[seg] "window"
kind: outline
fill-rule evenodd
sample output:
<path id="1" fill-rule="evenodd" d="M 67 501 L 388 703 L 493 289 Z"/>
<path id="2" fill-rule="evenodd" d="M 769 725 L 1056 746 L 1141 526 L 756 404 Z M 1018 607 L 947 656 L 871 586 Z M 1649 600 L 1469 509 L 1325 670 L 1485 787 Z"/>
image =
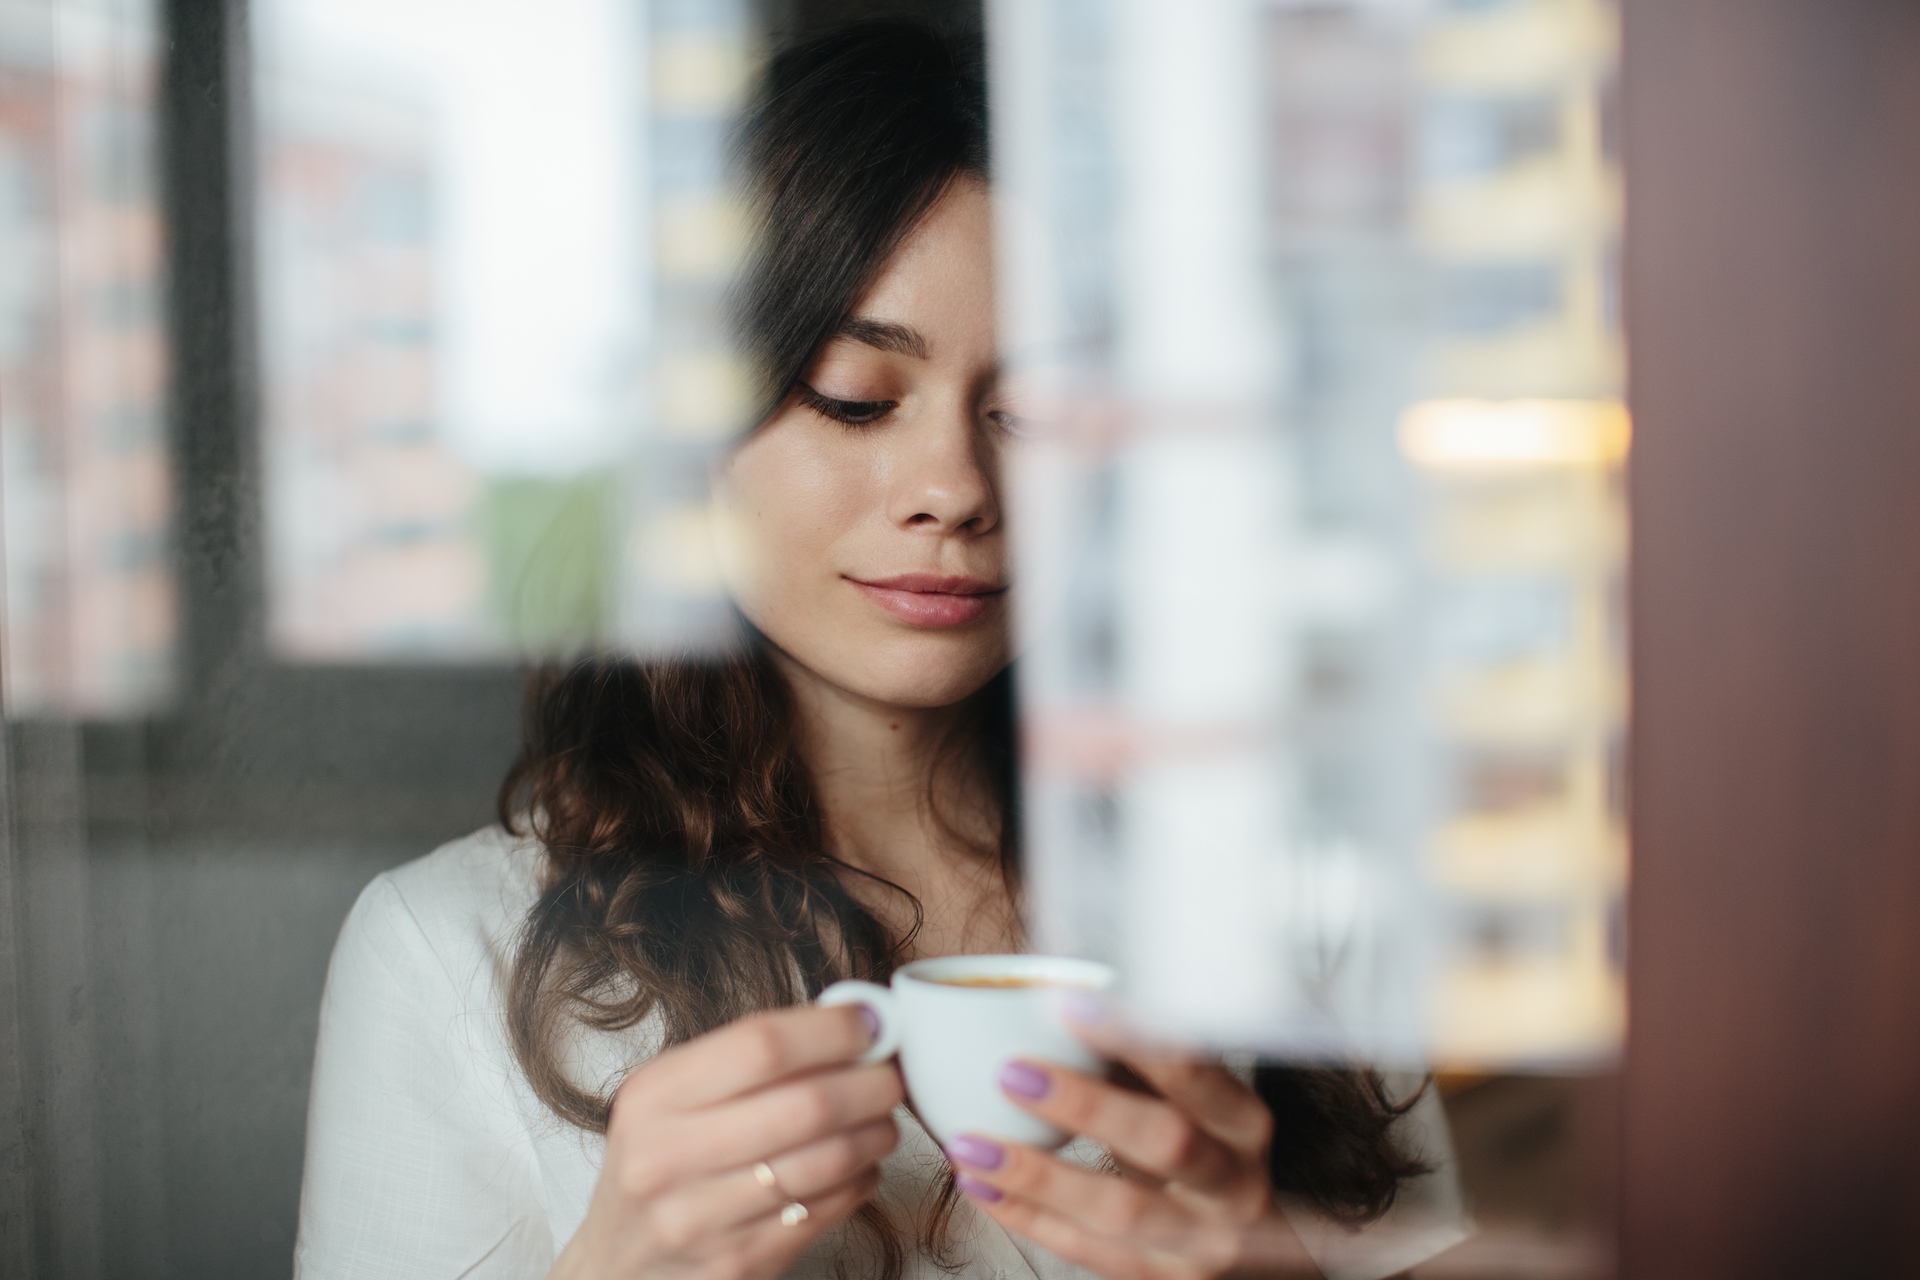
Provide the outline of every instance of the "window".
<path id="1" fill-rule="evenodd" d="M 1032 724 L 1027 801 L 1043 945 L 1132 962 L 1142 1000 L 1169 1028 L 1307 1054 L 1354 1043 L 1391 1058 L 1484 1065 L 1609 1061 L 1623 1034 L 1624 984 L 1618 925 L 1627 863 L 1616 773 L 1625 707 L 1619 612 L 1626 532 L 1620 470 L 1629 442 L 1615 286 L 1620 177 L 1601 127 L 1614 75 L 1616 15 L 1603 0 L 1415 6 L 1348 0 L 1183 12 L 1012 1 L 995 6 L 998 179 L 1007 220 L 1012 359 L 1041 420 L 1022 456 L 1023 698 Z"/>
<path id="2" fill-rule="evenodd" d="M 172 690 L 176 618 L 175 584 L 168 553 L 173 504 L 164 422 L 168 358 L 164 329 L 164 245 L 153 143 L 157 64 L 154 11 L 138 0 L 11 5 L 0 10 L 0 471 L 5 477 L 5 701 L 10 715 L 130 715 L 162 706 Z"/>

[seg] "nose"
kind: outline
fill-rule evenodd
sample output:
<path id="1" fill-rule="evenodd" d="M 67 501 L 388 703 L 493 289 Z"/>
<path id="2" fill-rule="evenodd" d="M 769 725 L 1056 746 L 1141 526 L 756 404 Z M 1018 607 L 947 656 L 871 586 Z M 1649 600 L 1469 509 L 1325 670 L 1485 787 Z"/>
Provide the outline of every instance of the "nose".
<path id="1" fill-rule="evenodd" d="M 899 527 L 933 533 L 979 536 L 997 527 L 1000 516 L 997 497 L 997 450 L 967 412 L 950 412 L 928 417 L 895 437 L 899 450 L 893 462 L 887 515 Z"/>

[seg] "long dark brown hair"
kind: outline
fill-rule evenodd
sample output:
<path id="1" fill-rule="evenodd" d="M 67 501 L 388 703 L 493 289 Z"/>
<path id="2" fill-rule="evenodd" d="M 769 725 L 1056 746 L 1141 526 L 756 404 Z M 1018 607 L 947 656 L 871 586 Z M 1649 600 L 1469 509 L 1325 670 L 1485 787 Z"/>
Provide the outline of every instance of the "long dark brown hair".
<path id="1" fill-rule="evenodd" d="M 911 947 L 916 924 L 888 925 L 846 887 L 858 872 L 829 854 L 819 799 L 797 739 L 792 695 L 764 640 L 743 623 L 740 646 L 725 657 L 638 660 L 603 656 L 534 674 L 528 685 L 522 750 L 500 790 L 499 818 L 510 830 L 533 833 L 544 847 L 544 878 L 513 963 L 507 1010 L 512 1043 L 532 1088 L 556 1114 L 585 1129 L 605 1131 L 611 1082 L 574 1080 L 565 1067 L 567 1037 L 582 1028 L 614 1033 L 656 1018 L 664 1048 L 756 1011 L 801 1002 L 845 976 L 884 981 Z M 853 26 L 775 55 L 739 135 L 739 153 L 759 235 L 736 296 L 737 330 L 762 380 L 762 411 L 778 406 L 903 237 L 958 177 L 987 175 L 985 96 L 977 51 L 910 24 Z M 1401 1180 L 1422 1168 L 1395 1147 L 1388 1130 L 1400 1113 L 1372 1074 L 1273 1067 L 1256 1080 L 1278 1119 L 1274 1183 L 1339 1217 L 1362 1221 L 1387 1209 Z M 934 773 L 991 799 L 1000 818 L 994 848 L 1012 902 L 1019 890 L 1011 673 L 1004 672 L 965 703 Z M 856 1220 L 878 1246 L 881 1280 L 898 1280 L 907 1232 L 872 1205 Z M 936 1260 L 944 1260 L 951 1185 L 913 1212 L 913 1232 Z M 919 905 L 903 889 L 882 883 L 908 919 L 920 920 Z"/>

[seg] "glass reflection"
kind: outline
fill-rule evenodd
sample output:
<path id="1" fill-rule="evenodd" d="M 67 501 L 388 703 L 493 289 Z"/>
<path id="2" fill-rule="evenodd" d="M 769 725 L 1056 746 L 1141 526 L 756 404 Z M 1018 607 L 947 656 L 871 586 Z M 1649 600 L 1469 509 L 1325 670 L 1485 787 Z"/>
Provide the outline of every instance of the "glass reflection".
<path id="1" fill-rule="evenodd" d="M 300 660 L 473 659 L 519 647 L 567 647 L 605 638 L 613 624 L 618 479 L 634 453 L 648 382 L 643 120 L 647 27 L 638 10 L 609 0 L 472 4 L 268 0 L 255 6 L 259 251 L 266 378 L 265 462 L 270 561 L 270 633 L 277 651 Z"/>
<path id="2" fill-rule="evenodd" d="M 176 602 L 168 552 L 172 499 L 163 414 L 167 378 L 161 219 L 152 140 L 156 63 L 153 8 L 139 0 L 69 3 L 0 6 L 0 466 L 5 516 L 5 703 L 11 715 L 125 715 L 159 706 L 171 691 Z"/>
<path id="3" fill-rule="evenodd" d="M 1127 961 L 1162 1025 L 1211 1039 L 1312 1055 L 1351 1052 L 1473 1066 L 1605 1061 L 1617 1048 L 1624 1018 L 1618 920 L 1627 864 L 1616 777 L 1625 706 L 1618 589 L 1626 544 L 1619 471 L 1630 443 L 1615 285 L 1620 187 L 1609 122 L 1618 19 L 1603 0 L 1409 4 L 1378 1 L 1108 8 L 1062 2 L 994 6 L 997 141 L 1010 360 L 1036 411 L 1019 463 L 1029 823 L 1044 945 Z"/>
<path id="4" fill-rule="evenodd" d="M 1189 29 L 1157 43 L 1117 6 L 1020 0 L 995 11 L 1006 267 L 1016 369 L 1034 380 L 1026 538 L 1073 554 L 1024 562 L 1034 887 L 1045 946 L 1133 956 L 1142 969 L 1251 975 L 1180 1011 L 1213 1037 L 1313 1053 L 1371 1034 L 1382 1050 L 1441 1062 L 1470 1187 L 1504 1186 L 1535 1222 L 1565 1218 L 1565 1146 L 1515 1147 L 1501 1135 L 1561 1131 L 1569 1105 L 1552 1080 L 1485 1080 L 1482 1068 L 1604 1059 L 1621 1031 L 1619 904 L 1626 868 L 1616 764 L 1624 714 L 1618 583 L 1626 542 L 1618 475 L 1629 446 L 1616 295 L 1617 175 L 1608 122 L 1614 15 L 1598 0 L 1196 6 Z M 176 1103 L 138 1163 L 139 1214 L 122 1213 L 132 1159 L 92 1210 L 213 1246 L 244 1181 L 260 1207 L 252 1254 L 285 1254 L 313 1005 L 328 937 L 366 877 L 481 822 L 513 735 L 508 654 L 698 640 L 721 615 L 705 477 L 747 398 L 725 340 L 721 301 L 740 235 L 720 166 L 726 126 L 753 53 L 753 14 L 738 3 L 258 0 L 253 188 L 262 367 L 268 675 L 185 726 L 131 718 L 171 706 L 177 651 L 160 218 L 152 150 L 156 37 L 140 3 L 0 4 L 0 380 L 8 716 L 86 718 L 23 768 L 68 858 L 32 936 L 81 940 L 41 963 L 33 1024 L 99 1039 L 99 1072 Z M 1196 107 L 1191 46 L 1227 34 L 1246 58 Z M 1141 221 L 1131 198 L 1166 165 L 1199 181 Z M 381 684 L 298 684 L 318 668 L 418 663 Z M 1113 104 L 1153 87 L 1185 103 L 1165 117 Z M 430 685 L 427 663 L 474 666 L 485 683 Z M 71 1057 L 62 1099 L 98 1091 Z M 89 1130 L 61 1158 L 98 1165 Z M 84 1011 L 67 994 L 91 981 L 105 996 Z"/>

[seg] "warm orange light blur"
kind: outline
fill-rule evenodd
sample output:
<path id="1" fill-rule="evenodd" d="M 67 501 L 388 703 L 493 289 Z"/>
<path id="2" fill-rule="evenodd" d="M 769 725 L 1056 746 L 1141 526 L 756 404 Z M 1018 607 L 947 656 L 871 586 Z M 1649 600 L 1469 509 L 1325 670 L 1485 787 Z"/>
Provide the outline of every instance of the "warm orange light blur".
<path id="1" fill-rule="evenodd" d="M 1448 399 L 1414 403 L 1402 414 L 1398 434 L 1402 453 L 1418 467 L 1441 470 L 1552 466 L 1603 467 L 1622 462 L 1630 449 L 1631 423 L 1625 405 L 1612 401 Z"/>

